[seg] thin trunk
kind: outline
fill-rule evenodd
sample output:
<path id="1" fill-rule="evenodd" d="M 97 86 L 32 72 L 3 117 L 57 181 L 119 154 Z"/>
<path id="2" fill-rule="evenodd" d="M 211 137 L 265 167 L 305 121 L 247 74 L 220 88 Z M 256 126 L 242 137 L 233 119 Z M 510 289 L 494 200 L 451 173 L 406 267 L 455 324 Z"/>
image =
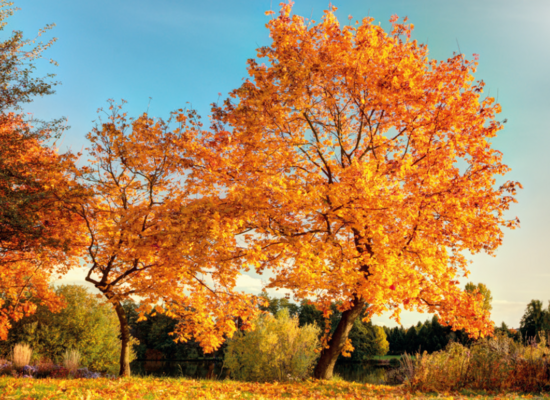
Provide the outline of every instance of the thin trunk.
<path id="1" fill-rule="evenodd" d="M 355 320 L 361 313 L 365 304 L 365 302 L 361 300 L 356 300 L 352 308 L 343 312 L 342 316 L 334 333 L 328 343 L 328 348 L 323 349 L 319 360 L 314 370 L 314 377 L 317 379 L 323 379 L 327 380 L 332 378 L 335 364 L 344 347 Z"/>
<path id="2" fill-rule="evenodd" d="M 125 312 L 119 301 L 113 304 L 119 320 L 120 325 L 121 341 L 120 369 L 119 374 L 120 377 L 128 377 L 131 375 L 130 364 L 130 331 L 128 322 L 126 316 Z"/>

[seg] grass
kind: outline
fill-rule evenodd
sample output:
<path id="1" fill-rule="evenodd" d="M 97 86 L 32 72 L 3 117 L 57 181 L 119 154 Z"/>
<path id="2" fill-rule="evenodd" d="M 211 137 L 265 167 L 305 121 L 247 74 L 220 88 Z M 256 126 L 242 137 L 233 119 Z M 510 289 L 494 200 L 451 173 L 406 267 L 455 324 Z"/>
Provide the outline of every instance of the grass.
<path id="1" fill-rule="evenodd" d="M 14 365 L 18 367 L 22 367 L 29 364 L 32 354 L 32 350 L 29 345 L 25 344 L 16 344 L 13 349 L 11 357 Z"/>
<path id="2" fill-rule="evenodd" d="M 81 356 L 79 351 L 75 349 L 67 349 L 64 355 L 63 363 L 65 367 L 68 370 L 73 374 L 75 373 L 79 366 Z"/>
<path id="3" fill-rule="evenodd" d="M 28 399 L 80 399 L 85 400 L 106 399 L 144 399 L 148 400 L 165 399 L 254 399 L 258 400 L 269 399 L 418 399 L 432 398 L 463 399 L 489 399 L 550 398 L 550 394 L 540 395 L 522 395 L 518 394 L 498 395 L 480 395 L 470 391 L 460 394 L 438 393 L 417 395 L 410 395 L 398 387 L 382 386 L 336 381 L 310 381 L 290 383 L 253 383 L 230 381 L 199 380 L 167 378 L 136 377 L 113 380 L 103 379 L 92 380 L 76 379 L 69 380 L 43 379 L 39 380 L 5 377 L 0 377 L 0 392 L 3 399 L 19 400 Z"/>

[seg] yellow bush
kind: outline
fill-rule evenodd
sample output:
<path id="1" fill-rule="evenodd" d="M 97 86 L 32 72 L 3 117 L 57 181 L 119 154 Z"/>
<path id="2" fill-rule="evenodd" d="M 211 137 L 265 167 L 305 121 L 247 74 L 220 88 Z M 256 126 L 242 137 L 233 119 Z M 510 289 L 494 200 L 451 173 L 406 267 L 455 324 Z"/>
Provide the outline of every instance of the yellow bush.
<path id="1" fill-rule="evenodd" d="M 318 356 L 316 350 L 319 345 L 318 337 L 319 328 L 313 325 L 299 326 L 298 317 L 290 317 L 288 310 L 284 308 L 277 313 L 276 319 L 269 314 L 262 315 L 254 321 L 255 328 L 247 332 L 238 332 L 229 342 L 226 350 L 224 364 L 229 368 L 232 378 L 239 380 L 256 381 L 285 381 L 303 379 L 310 375 L 313 365 Z"/>

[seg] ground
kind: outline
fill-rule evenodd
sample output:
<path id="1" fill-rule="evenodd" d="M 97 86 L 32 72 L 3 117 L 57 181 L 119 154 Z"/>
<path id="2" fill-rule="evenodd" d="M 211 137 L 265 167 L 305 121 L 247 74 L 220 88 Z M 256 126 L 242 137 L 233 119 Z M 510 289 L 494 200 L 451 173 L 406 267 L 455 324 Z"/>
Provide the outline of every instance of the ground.
<path id="1" fill-rule="evenodd" d="M 453 394 L 410 394 L 399 387 L 353 383 L 341 381 L 328 382 L 314 381 L 287 383 L 248 383 L 232 381 L 195 380 L 182 378 L 140 378 L 136 377 L 112 380 L 104 379 L 68 379 L 70 380 L 17 378 L 0 377 L 0 396 L 1 400 L 46 399 L 80 399 L 84 400 L 101 399 L 123 399 L 127 400 L 142 399 L 237 399 L 333 399 L 410 399 L 435 398 L 458 399 L 499 399 L 538 398 L 550 399 L 550 394 L 539 395 L 527 394 L 509 394 L 491 395 L 471 393 Z"/>

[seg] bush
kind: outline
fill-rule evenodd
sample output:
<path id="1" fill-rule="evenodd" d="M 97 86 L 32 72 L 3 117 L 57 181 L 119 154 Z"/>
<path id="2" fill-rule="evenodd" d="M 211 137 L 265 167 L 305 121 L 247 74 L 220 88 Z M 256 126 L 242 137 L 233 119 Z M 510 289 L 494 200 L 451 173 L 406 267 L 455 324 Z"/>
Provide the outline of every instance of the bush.
<path id="1" fill-rule="evenodd" d="M 543 335 L 538 343 L 534 340 L 526 345 L 519 344 L 506 335 L 500 334 L 494 337 L 480 340 L 467 347 L 457 343 L 450 343 L 445 350 L 429 354 L 417 354 L 415 361 L 408 357 L 404 357 L 398 374 L 407 387 L 413 391 L 438 392 L 445 392 L 465 389 L 478 390 L 501 391 L 536 392 L 546 391 L 550 389 L 550 378 L 549 361 L 550 350 Z"/>
<path id="2" fill-rule="evenodd" d="M 233 338 L 229 340 L 225 355 L 224 365 L 230 370 L 231 377 L 238 380 L 257 381 L 284 381 L 296 379 L 303 379 L 310 375 L 313 364 L 318 356 L 316 350 L 319 345 L 318 335 L 319 327 L 312 325 L 299 326 L 298 317 L 290 317 L 288 309 L 284 308 L 277 312 L 276 318 L 268 314 L 260 315 L 254 322 L 255 328 L 248 332 L 237 332 Z"/>

